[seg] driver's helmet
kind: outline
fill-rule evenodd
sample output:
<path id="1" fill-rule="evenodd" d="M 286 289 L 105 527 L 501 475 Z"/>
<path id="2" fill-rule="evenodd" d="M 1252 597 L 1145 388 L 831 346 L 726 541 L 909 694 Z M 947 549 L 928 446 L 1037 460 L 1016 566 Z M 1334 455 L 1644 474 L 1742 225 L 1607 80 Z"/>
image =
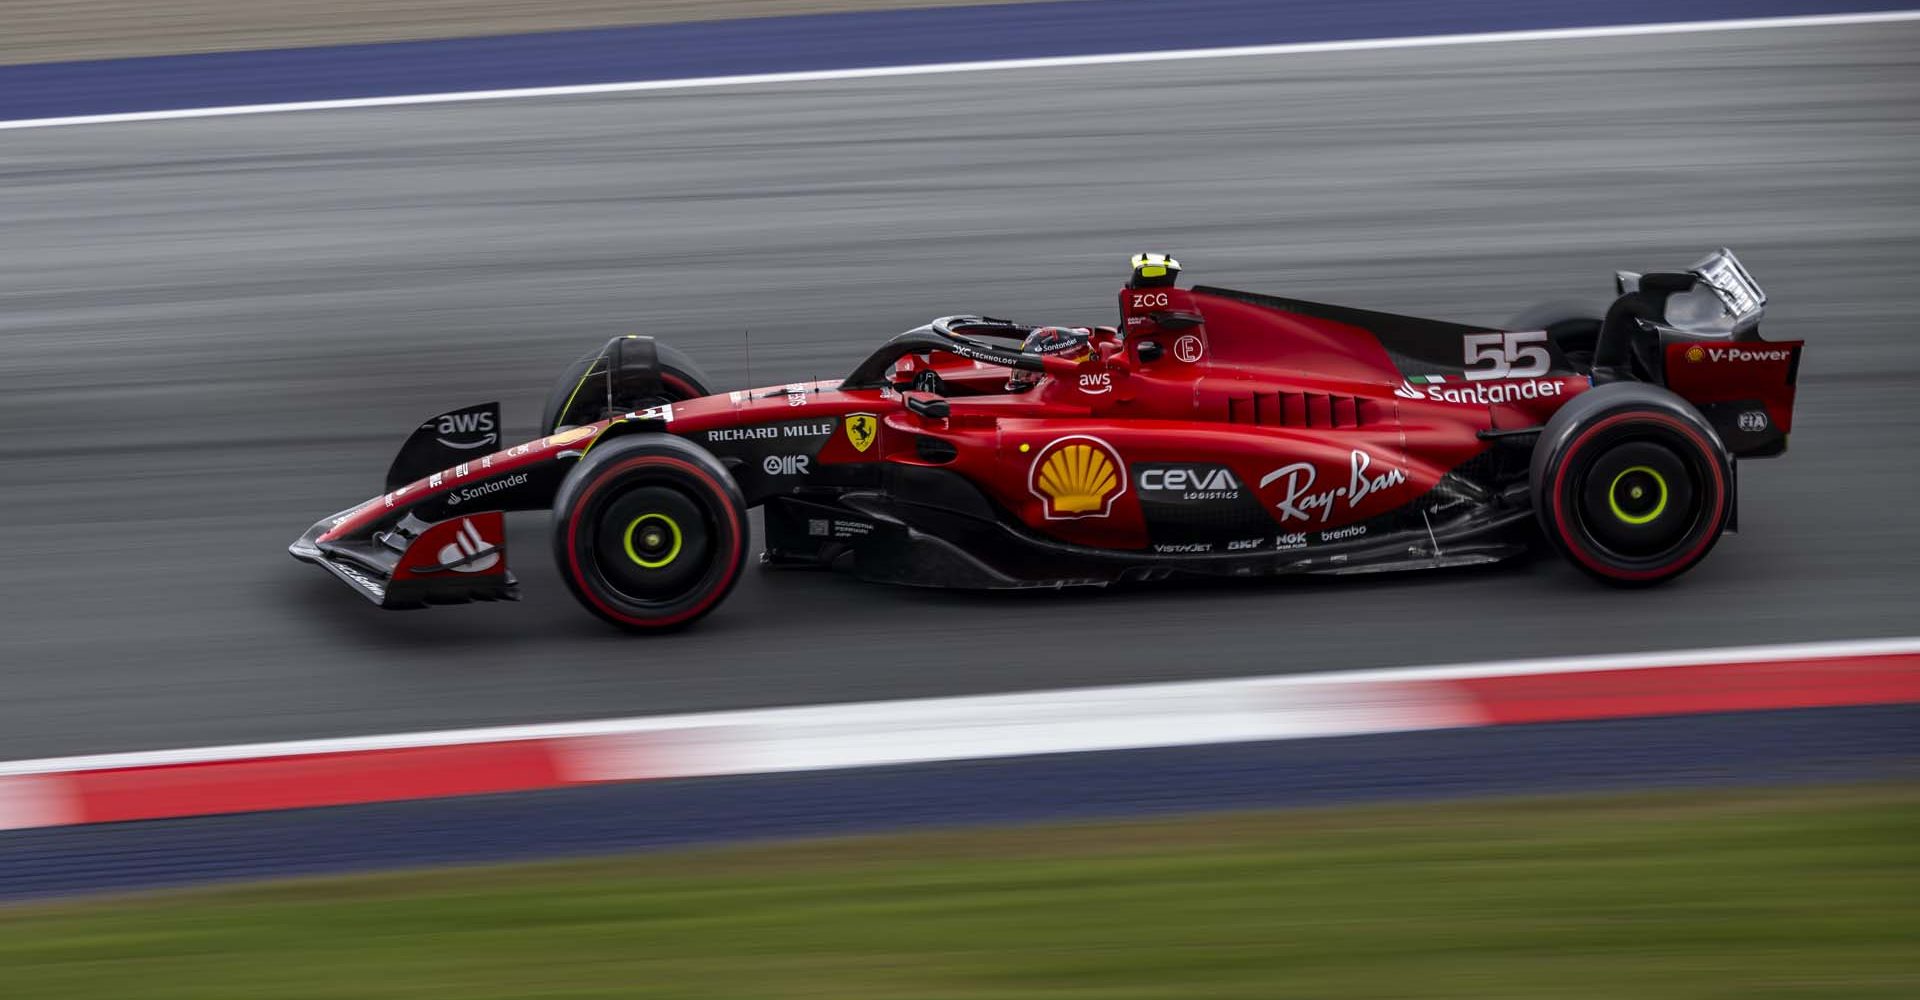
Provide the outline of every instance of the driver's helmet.
<path id="1" fill-rule="evenodd" d="M 1143 252 L 1134 254 L 1130 260 L 1131 270 L 1128 287 L 1134 289 L 1159 288 L 1170 288 L 1176 284 L 1181 268 L 1179 262 L 1169 253 Z"/>
<path id="2" fill-rule="evenodd" d="M 1069 360 L 1080 360 L 1090 352 L 1089 343 L 1093 332 L 1090 328 L 1048 326 L 1033 329 L 1025 338 L 1021 348 L 1024 353 L 1064 356 Z M 1011 373 L 1007 386 L 1007 391 L 1024 391 L 1030 389 L 1039 382 L 1042 373 L 1015 369 Z"/>

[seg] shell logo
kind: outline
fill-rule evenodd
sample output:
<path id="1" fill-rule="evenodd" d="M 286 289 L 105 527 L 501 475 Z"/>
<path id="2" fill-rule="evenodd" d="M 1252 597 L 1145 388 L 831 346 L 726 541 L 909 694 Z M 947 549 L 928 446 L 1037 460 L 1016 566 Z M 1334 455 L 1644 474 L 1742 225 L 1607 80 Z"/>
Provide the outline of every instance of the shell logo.
<path id="1" fill-rule="evenodd" d="M 563 432 L 549 436 L 543 443 L 547 447 L 559 447 L 579 441 L 592 436 L 597 432 L 598 428 L 591 425 L 585 425 L 572 428 Z"/>
<path id="2" fill-rule="evenodd" d="M 1049 519 L 1067 519 L 1108 516 L 1116 499 L 1127 490 L 1127 479 L 1123 462 L 1111 446 L 1098 438 L 1080 435 L 1056 439 L 1038 452 L 1030 468 L 1029 489 L 1043 504 L 1044 516 Z"/>
<path id="3" fill-rule="evenodd" d="M 1696 363 L 1705 359 L 1705 352 L 1703 348 L 1697 345 L 1688 348 L 1685 354 L 1686 360 L 1691 363 Z"/>

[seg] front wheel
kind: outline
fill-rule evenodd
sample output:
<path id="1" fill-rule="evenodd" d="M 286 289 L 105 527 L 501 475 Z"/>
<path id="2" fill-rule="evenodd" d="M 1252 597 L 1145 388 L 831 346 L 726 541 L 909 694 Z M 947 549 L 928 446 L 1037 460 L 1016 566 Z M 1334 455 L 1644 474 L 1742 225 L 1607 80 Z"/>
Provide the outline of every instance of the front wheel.
<path id="1" fill-rule="evenodd" d="M 643 633 L 683 627 L 712 611 L 737 583 L 746 560 L 750 530 L 741 493 L 726 469 L 709 453 L 676 437 L 649 435 L 615 439 L 595 448 L 571 471 L 556 495 L 553 545 L 559 569 L 570 590 L 592 613 L 622 628 Z"/>
<path id="2" fill-rule="evenodd" d="M 1533 500 L 1542 529 L 1569 560 L 1600 580 L 1623 586 L 1651 585 L 1681 574 L 1705 557 L 1722 533 L 1732 510 L 1732 468 L 1727 453 L 1712 429 L 1692 407 L 1662 388 L 1636 383 L 1618 383 L 1587 391 L 1559 411 L 1544 429 L 1534 454 L 1531 472 Z"/>
<path id="3" fill-rule="evenodd" d="M 656 344 L 661 395 L 615 399 L 609 408 L 602 376 L 605 371 L 605 354 L 597 349 L 567 367 L 553 383 L 542 409 L 540 434 L 552 434 L 566 427 L 594 423 L 619 413 L 711 395 L 711 380 L 684 354 L 665 344 Z"/>

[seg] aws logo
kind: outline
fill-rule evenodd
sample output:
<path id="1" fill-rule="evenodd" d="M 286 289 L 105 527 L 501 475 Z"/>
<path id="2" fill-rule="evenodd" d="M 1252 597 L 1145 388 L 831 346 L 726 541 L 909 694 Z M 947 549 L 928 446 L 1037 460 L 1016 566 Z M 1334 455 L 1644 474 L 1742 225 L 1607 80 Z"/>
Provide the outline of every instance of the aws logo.
<path id="1" fill-rule="evenodd" d="M 445 414 L 428 424 L 435 430 L 437 442 L 448 449 L 470 450 L 494 444 L 498 440 L 492 409 L 476 409 Z"/>
<path id="2" fill-rule="evenodd" d="M 1123 461 L 1110 445 L 1094 436 L 1076 435 L 1055 440 L 1040 450 L 1029 469 L 1029 489 L 1043 504 L 1043 513 L 1047 519 L 1068 519 L 1109 516 L 1114 502 L 1127 490 L 1127 477 Z"/>

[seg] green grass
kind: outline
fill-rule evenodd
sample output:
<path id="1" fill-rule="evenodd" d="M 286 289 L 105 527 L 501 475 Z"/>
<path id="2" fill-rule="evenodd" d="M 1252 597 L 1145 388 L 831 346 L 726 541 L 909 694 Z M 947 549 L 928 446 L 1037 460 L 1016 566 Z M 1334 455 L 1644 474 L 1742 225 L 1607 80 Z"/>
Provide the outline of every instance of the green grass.
<path id="1" fill-rule="evenodd" d="M 1362 807 L 831 840 L 542 864 L 308 880 L 0 908 L 0 994 L 10 998 L 359 998 L 650 997 L 699 998 L 1120 998 L 1439 997 L 1481 998 L 1920 997 L 1920 786 L 1903 784 Z"/>

